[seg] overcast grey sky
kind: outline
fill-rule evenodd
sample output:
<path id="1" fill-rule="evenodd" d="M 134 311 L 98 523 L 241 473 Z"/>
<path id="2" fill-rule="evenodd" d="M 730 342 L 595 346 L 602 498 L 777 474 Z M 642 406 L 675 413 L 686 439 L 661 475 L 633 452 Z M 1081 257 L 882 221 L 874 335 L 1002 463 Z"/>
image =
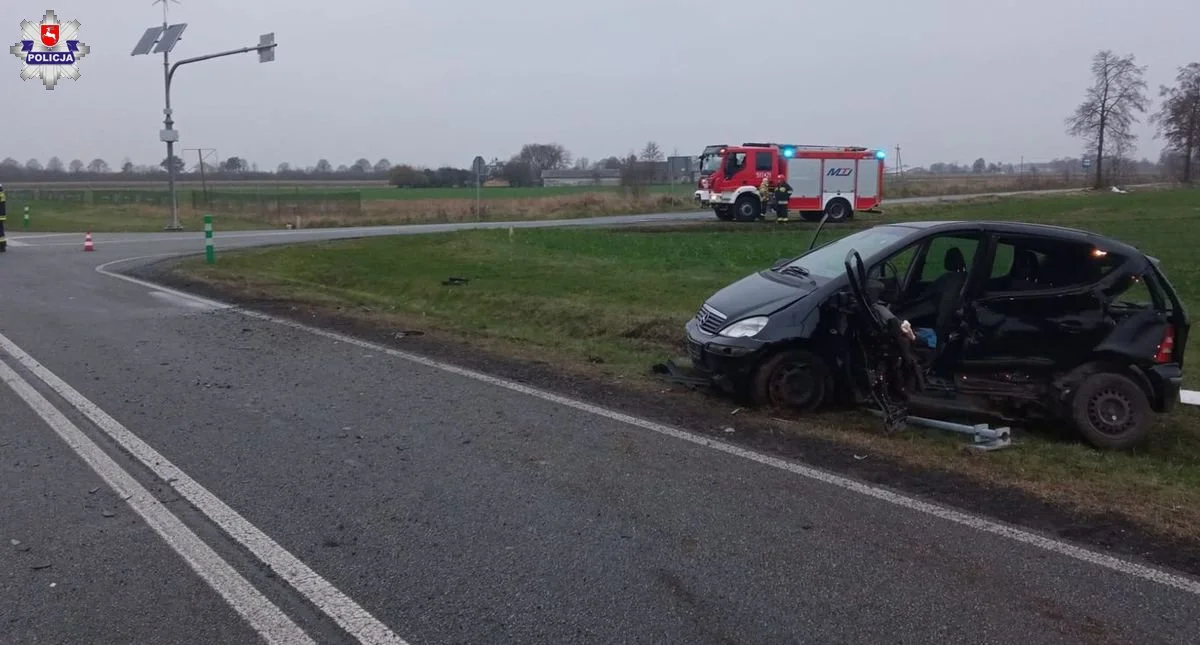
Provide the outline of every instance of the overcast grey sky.
<path id="1" fill-rule="evenodd" d="M 1063 123 L 1088 86 L 1090 57 L 1101 48 L 1134 53 L 1147 70 L 1151 93 L 1172 80 L 1177 67 L 1200 58 L 1196 42 L 1200 3 L 1196 0 L 1145 0 L 1141 5 L 1113 0 L 1010 0 L 1004 3 L 963 0 L 860 0 L 856 2 L 671 0 L 424 0 L 186 0 L 170 7 L 170 21 L 190 23 L 175 59 L 255 44 L 260 33 L 275 31 L 279 43 L 276 62 L 260 65 L 253 53 L 181 67 L 174 80 L 173 105 L 183 148 L 215 147 L 222 158 L 236 154 L 271 170 L 281 161 L 308 167 L 324 156 L 336 166 L 363 157 L 402 163 L 467 166 L 474 155 L 508 157 L 525 142 L 560 142 L 576 155 L 595 158 L 634 151 L 653 138 L 666 153 L 695 154 L 706 144 L 760 140 L 902 148 L 906 166 L 983 158 L 1004 163 L 1079 154 L 1081 144 L 1064 133 Z M 0 77 L 1 112 L 11 117 L 0 139 L 0 157 L 105 159 L 116 168 L 126 156 L 141 165 L 162 161 L 162 56 L 130 57 L 130 51 L 146 27 L 161 23 L 161 9 L 147 0 L 4 1 L 8 46 L 20 39 L 20 20 L 39 21 L 48 7 L 63 21 L 78 19 L 91 53 L 80 61 L 82 77 L 46 92 L 39 80 L 20 81 L 21 61 L 10 55 Z M 1143 118 L 1139 154 L 1156 159 L 1161 146 Z"/>

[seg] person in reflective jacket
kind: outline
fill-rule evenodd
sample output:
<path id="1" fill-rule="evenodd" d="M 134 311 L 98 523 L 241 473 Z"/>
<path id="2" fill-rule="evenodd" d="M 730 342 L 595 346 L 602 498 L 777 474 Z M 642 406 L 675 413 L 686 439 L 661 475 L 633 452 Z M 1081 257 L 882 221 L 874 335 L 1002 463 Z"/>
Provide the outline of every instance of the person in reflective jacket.
<path id="1" fill-rule="evenodd" d="M 788 202 L 792 194 L 793 190 L 786 180 L 786 178 L 783 174 L 779 174 L 776 180 L 774 188 L 774 205 L 776 212 L 776 222 L 788 222 Z"/>
<path id="2" fill-rule="evenodd" d="M 762 206 L 760 209 L 758 219 L 764 219 L 766 211 L 773 208 L 772 202 L 773 192 L 769 176 L 764 176 L 761 184 L 758 189 L 759 198 Z"/>

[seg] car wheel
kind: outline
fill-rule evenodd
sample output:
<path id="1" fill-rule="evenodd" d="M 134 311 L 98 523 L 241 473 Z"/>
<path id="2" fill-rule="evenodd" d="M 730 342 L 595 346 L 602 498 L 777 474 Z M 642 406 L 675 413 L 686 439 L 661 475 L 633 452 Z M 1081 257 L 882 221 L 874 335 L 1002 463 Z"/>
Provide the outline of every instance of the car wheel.
<path id="1" fill-rule="evenodd" d="M 829 223 L 840 223 L 849 219 L 852 214 L 852 210 L 848 202 L 843 199 L 834 199 L 827 204 L 825 212 L 828 216 Z"/>
<path id="2" fill-rule="evenodd" d="M 1098 448 L 1122 450 L 1132 448 L 1144 440 L 1150 428 L 1152 410 L 1149 400 L 1144 390 L 1132 380 L 1120 374 L 1109 372 L 1103 372 L 1091 375 L 1081 385 L 1073 398 L 1072 413 L 1074 424 L 1088 442 Z"/>
<path id="3" fill-rule="evenodd" d="M 753 382 L 753 395 L 756 403 L 765 406 L 787 408 L 802 412 L 811 412 L 820 408 L 829 395 L 833 387 L 831 373 L 825 361 L 814 353 L 805 350 L 793 349 L 779 352 L 768 358 L 756 371 Z"/>

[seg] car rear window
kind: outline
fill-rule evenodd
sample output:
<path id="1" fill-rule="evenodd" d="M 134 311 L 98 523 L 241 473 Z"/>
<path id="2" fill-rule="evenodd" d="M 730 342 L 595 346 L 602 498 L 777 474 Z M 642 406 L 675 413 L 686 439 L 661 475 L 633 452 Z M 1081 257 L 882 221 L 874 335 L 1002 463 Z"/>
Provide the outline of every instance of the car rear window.
<path id="1" fill-rule="evenodd" d="M 992 266 L 988 274 L 988 292 L 1070 289 L 1096 283 L 1115 268 L 1128 261 L 1126 257 L 1093 246 L 1088 243 L 1033 236 L 1008 235 L 998 237 Z"/>

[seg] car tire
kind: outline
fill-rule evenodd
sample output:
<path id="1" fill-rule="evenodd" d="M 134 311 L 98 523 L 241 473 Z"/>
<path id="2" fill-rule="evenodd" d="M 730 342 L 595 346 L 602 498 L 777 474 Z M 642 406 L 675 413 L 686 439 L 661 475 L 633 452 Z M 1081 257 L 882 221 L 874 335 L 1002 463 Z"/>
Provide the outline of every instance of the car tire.
<path id="1" fill-rule="evenodd" d="M 825 361 L 814 353 L 800 349 L 787 349 L 769 356 L 754 373 L 751 390 L 754 402 L 759 406 L 785 408 L 806 413 L 817 411 L 831 395 L 834 387 L 831 371 Z M 798 384 L 803 391 L 792 391 Z"/>
<path id="2" fill-rule="evenodd" d="M 735 200 L 732 211 L 735 218 L 740 221 L 756 221 L 762 214 L 761 202 L 755 197 L 748 194 L 744 194 Z"/>
<path id="3" fill-rule="evenodd" d="M 826 206 L 824 213 L 828 215 L 828 223 L 839 223 L 844 222 L 852 218 L 853 211 L 848 201 L 844 199 L 838 198 L 830 201 Z"/>
<path id="4" fill-rule="evenodd" d="M 1097 448 L 1119 450 L 1127 450 L 1139 444 L 1147 437 L 1152 421 L 1152 408 L 1146 392 L 1130 378 L 1114 372 L 1100 372 L 1090 376 L 1080 385 L 1072 400 L 1072 421 L 1088 443 Z"/>

